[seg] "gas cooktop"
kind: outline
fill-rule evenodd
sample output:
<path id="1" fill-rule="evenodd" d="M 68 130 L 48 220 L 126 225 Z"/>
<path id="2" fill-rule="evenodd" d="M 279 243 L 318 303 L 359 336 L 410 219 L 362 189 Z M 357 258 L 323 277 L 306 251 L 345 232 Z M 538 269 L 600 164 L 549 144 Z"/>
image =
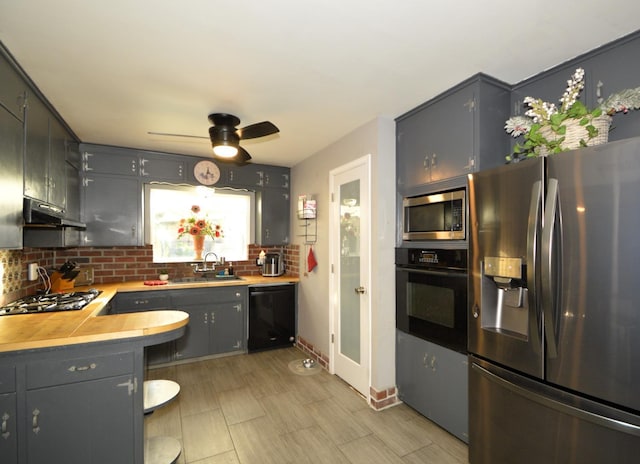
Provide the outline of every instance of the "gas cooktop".
<path id="1" fill-rule="evenodd" d="M 89 289 L 88 291 L 60 293 L 37 294 L 19 299 L 0 308 L 0 316 L 5 315 L 24 314 L 48 312 L 76 310 L 82 309 L 101 293 L 98 289 Z"/>

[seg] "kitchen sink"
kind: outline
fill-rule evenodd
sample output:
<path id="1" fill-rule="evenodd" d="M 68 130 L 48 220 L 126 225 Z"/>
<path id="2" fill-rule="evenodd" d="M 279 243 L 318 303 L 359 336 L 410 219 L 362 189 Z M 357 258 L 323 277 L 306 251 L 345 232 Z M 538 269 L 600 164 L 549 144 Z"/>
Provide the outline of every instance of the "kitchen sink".
<path id="1" fill-rule="evenodd" d="M 188 283 L 197 283 L 201 282 L 204 283 L 220 281 L 232 281 L 245 280 L 241 277 L 236 275 L 220 275 L 206 274 L 201 276 L 195 276 L 183 277 L 169 280 L 169 284 Z"/>

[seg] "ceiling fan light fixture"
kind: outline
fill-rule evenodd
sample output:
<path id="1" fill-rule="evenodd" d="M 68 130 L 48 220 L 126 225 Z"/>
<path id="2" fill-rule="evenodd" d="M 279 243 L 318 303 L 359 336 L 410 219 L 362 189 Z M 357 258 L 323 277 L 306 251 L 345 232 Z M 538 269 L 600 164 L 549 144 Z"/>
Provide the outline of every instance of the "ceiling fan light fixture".
<path id="1" fill-rule="evenodd" d="M 221 143 L 213 144 L 213 153 L 217 156 L 223 158 L 232 158 L 236 156 L 238 152 L 237 147 L 226 142 Z"/>
<path id="2" fill-rule="evenodd" d="M 238 154 L 239 139 L 240 139 L 234 127 L 222 126 L 212 126 L 209 130 L 213 151 L 216 156 L 229 159 L 234 157 Z"/>

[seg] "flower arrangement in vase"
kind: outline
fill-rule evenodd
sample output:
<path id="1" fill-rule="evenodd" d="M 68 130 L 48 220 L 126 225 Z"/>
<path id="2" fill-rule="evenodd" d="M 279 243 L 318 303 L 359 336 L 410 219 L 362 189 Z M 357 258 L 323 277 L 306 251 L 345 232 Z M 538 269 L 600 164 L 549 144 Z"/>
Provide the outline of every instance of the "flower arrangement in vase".
<path id="1" fill-rule="evenodd" d="M 210 222 L 206 217 L 206 215 L 202 217 L 198 216 L 201 212 L 201 207 L 194 204 L 191 208 L 191 216 L 180 219 L 178 227 L 178 239 L 188 234 L 192 237 L 194 246 L 195 256 L 197 260 L 202 259 L 202 253 L 204 249 L 204 240 L 208 235 L 213 240 L 219 239 L 223 237 L 223 231 L 221 225 Z"/>
<path id="2" fill-rule="evenodd" d="M 627 113 L 630 109 L 640 109 L 640 87 L 633 89 L 626 89 L 611 95 L 596 108 L 590 110 L 577 98 L 584 87 L 584 69 L 578 68 L 567 83 L 567 88 L 560 99 L 560 106 L 530 97 L 525 97 L 524 102 L 529 107 L 524 116 L 513 116 L 506 121 L 505 130 L 514 137 L 523 136 L 523 142 L 515 144 L 512 154 L 507 156 L 507 161 L 511 162 L 527 157 L 545 156 L 581 147 L 606 143 L 612 115 L 618 112 Z"/>

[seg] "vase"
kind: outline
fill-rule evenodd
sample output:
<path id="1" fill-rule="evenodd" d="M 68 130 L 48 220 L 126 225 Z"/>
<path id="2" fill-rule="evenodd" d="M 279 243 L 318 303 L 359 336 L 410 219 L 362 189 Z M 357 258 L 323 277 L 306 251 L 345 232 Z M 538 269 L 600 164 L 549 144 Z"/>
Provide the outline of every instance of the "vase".
<path id="1" fill-rule="evenodd" d="M 589 124 L 593 125 L 598 131 L 596 136 L 589 138 L 587 129 L 583 126 L 579 124 L 580 119 L 568 119 L 563 122 L 567 132 L 563 135 L 558 135 L 549 127 L 545 126 L 541 127 L 540 132 L 547 140 L 552 141 L 564 136 L 564 139 L 560 145 L 563 150 L 571 150 L 579 148 L 582 141 L 588 146 L 593 146 L 603 144 L 608 141 L 609 129 L 611 121 L 611 117 L 605 114 L 591 120 Z M 547 155 L 546 150 L 542 150 L 540 154 Z"/>
<path id="2" fill-rule="evenodd" d="M 203 258 L 204 242 L 205 236 L 203 235 L 193 235 L 194 250 L 195 254 L 195 259 L 198 260 L 202 260 Z"/>

